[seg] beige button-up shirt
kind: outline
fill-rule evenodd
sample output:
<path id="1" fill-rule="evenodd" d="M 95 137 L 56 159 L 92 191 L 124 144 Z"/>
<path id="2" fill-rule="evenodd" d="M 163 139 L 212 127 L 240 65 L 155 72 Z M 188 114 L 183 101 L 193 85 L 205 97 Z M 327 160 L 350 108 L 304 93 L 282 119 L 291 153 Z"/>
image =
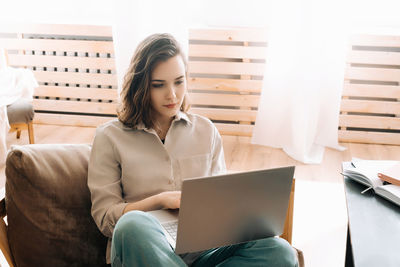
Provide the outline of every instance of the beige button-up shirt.
<path id="1" fill-rule="evenodd" d="M 218 131 L 211 121 L 201 116 L 187 113 L 179 112 L 175 117 L 166 136 L 164 145 L 160 140 L 154 129 L 149 129 L 142 125 L 132 128 L 126 127 L 116 119 L 98 127 L 93 144 L 89 165 L 88 184 L 91 193 L 92 207 L 92 215 L 96 224 L 104 235 L 111 238 L 115 225 L 122 214 L 127 203 L 141 200 L 164 191 L 181 190 L 182 180 L 186 178 L 206 176 L 220 174 L 226 171 L 222 142 Z M 109 263 L 109 245 L 107 251 L 107 259 Z"/>

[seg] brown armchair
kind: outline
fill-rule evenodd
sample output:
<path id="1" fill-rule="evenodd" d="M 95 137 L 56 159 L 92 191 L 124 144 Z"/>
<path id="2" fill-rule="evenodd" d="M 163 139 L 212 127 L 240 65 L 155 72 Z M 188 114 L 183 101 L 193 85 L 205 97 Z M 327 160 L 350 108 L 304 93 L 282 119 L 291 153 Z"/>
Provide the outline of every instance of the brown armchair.
<path id="1" fill-rule="evenodd" d="M 8 226 L 1 219 L 1 248 L 11 266 L 107 266 L 105 262 L 105 255 L 107 239 L 100 233 L 91 216 L 90 210 L 91 206 L 90 193 L 87 186 L 87 171 L 90 149 L 90 145 L 41 145 L 14 146 L 8 155 L 6 165 L 6 194 L 1 206 L 2 210 L 2 216 L 7 215 Z"/>
<path id="2" fill-rule="evenodd" d="M 78 145 L 58 144 L 33 144 L 35 145 L 13 146 L 8 155 L 6 165 L 6 176 L 5 199 L 0 200 L 0 248 L 11 266 L 86 266 L 107 266 L 105 262 L 105 256 L 107 240 L 99 231 L 91 216 L 91 206 L 90 193 L 87 186 L 87 174 L 88 162 L 91 146 L 82 144 Z M 294 189 L 293 187 L 284 233 L 282 237 L 291 242 L 291 237 Z M 304 266 L 303 256 L 300 251 L 299 258 L 300 266 Z"/>

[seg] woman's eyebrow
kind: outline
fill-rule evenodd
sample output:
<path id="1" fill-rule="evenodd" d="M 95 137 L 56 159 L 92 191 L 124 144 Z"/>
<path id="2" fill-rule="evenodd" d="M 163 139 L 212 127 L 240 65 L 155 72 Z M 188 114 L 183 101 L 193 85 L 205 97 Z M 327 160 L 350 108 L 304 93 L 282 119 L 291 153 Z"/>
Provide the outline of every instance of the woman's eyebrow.
<path id="1" fill-rule="evenodd" d="M 155 79 L 151 80 L 151 82 L 165 82 L 165 80 L 158 79 Z M 184 78 L 184 75 L 182 75 L 176 78 L 174 79 L 177 80 Z"/>

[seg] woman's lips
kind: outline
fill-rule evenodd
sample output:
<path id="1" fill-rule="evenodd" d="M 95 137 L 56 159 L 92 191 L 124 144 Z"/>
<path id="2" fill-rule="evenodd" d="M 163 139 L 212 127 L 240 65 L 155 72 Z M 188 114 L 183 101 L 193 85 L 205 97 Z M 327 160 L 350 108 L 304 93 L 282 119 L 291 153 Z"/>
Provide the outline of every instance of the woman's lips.
<path id="1" fill-rule="evenodd" d="M 170 109 L 172 109 L 177 105 L 175 104 L 169 104 L 167 105 L 163 105 L 166 107 Z"/>

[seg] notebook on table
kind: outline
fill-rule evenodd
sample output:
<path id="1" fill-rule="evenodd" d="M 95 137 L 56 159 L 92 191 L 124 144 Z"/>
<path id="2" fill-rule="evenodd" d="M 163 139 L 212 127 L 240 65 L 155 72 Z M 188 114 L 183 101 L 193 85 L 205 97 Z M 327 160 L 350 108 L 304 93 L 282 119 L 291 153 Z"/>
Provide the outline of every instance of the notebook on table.
<path id="1" fill-rule="evenodd" d="M 399 161 L 387 160 L 364 160 L 356 158 L 353 158 L 351 162 L 343 162 L 342 167 L 343 171 L 343 175 L 355 181 L 368 186 L 364 191 L 360 192 L 363 193 L 369 190 L 373 190 L 375 194 L 380 196 L 400 206 L 400 185 L 387 183 L 385 181 L 392 181 L 386 178 L 382 179 L 379 175 L 386 174 L 392 174 L 391 170 L 399 164 Z"/>

